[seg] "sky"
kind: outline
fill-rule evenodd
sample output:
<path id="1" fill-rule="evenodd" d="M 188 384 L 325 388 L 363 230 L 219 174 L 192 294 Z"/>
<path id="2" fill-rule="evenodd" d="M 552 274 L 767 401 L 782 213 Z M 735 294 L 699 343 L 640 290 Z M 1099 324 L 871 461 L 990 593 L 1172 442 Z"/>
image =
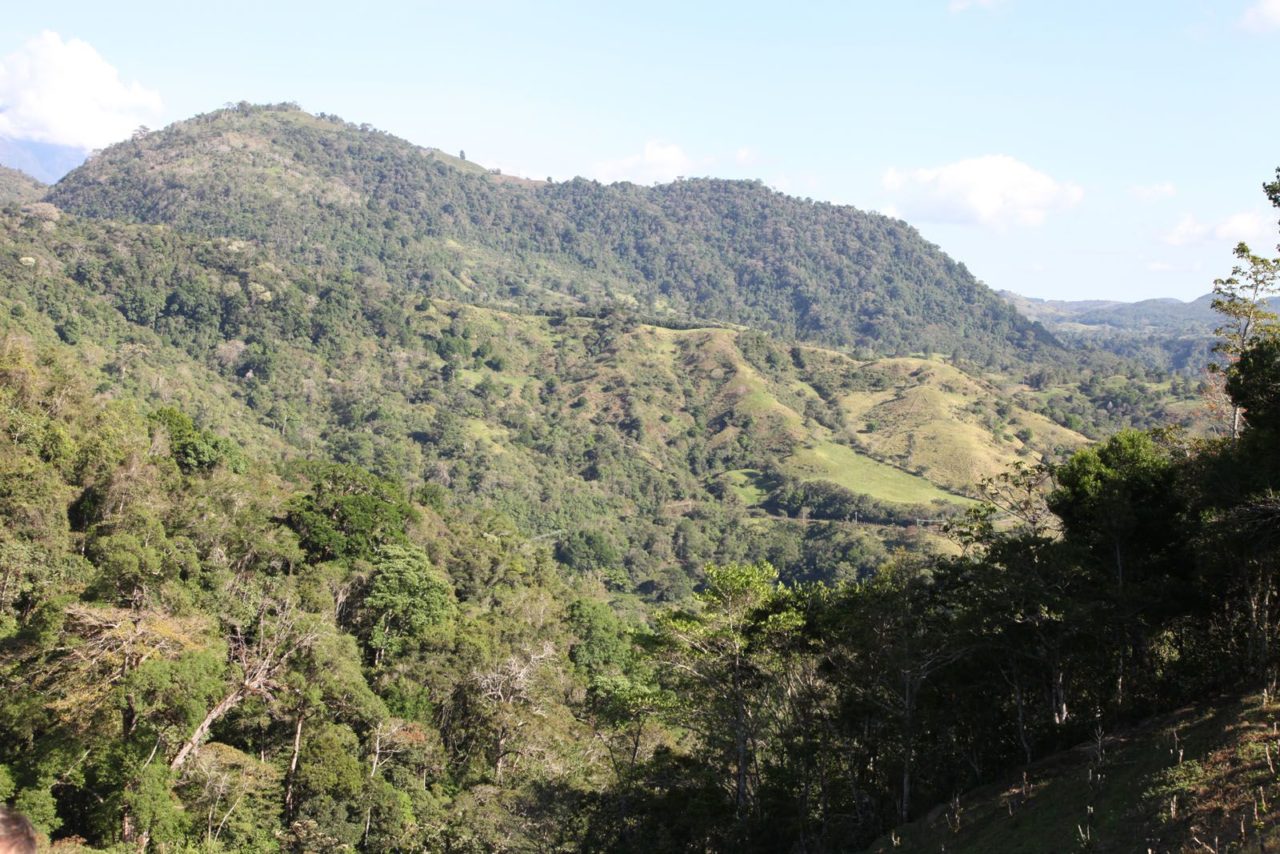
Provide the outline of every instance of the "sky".
<path id="1" fill-rule="evenodd" d="M 654 183 L 685 176 L 752 178 L 792 195 L 845 204 L 905 219 L 993 288 L 1052 299 L 1195 299 L 1231 270 L 1231 248 L 1243 239 L 1262 255 L 1277 252 L 1279 214 L 1260 189 L 1280 168 L 1280 0 L 1074 0 L 845 0 L 841 2 L 508 2 L 465 0 L 367 4 L 228 0 L 217 4 L 52 2 L 9 7 L 0 21 L 0 161 L 14 143 L 91 150 L 125 138 L 139 126 L 157 127 L 234 102 L 292 102 L 470 158 L 513 175 Z"/>

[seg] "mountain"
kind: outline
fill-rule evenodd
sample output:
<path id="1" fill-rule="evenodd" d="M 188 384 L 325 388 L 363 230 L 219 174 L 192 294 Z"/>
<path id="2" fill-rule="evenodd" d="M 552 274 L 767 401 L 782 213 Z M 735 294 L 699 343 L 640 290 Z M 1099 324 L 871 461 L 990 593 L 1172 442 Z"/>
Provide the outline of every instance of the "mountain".
<path id="1" fill-rule="evenodd" d="M 1171 335 L 1201 332 L 1216 325 L 1217 317 L 1211 306 L 1213 295 L 1207 294 L 1189 302 L 1166 298 L 1127 302 L 1096 300 L 1073 301 L 1063 300 L 1047 300 L 1020 296 L 1008 291 L 999 291 L 1000 295 L 1027 317 L 1057 329 L 1088 328 L 1104 328 L 1137 332 L 1156 332 Z"/>
<path id="2" fill-rule="evenodd" d="M 352 270 L 425 295 L 510 308 L 579 310 L 600 305 L 628 306 L 647 316 L 685 321 L 692 318 L 745 325 L 777 335 L 864 354 L 897 355 L 937 352 L 986 366 L 1025 366 L 1040 354 L 1062 360 L 1065 352 L 1044 328 L 1022 317 L 964 269 L 902 221 L 841 206 L 788 197 L 755 182 L 697 179 L 650 187 L 576 180 L 552 184 L 514 179 L 370 129 L 288 106 L 242 106 L 210 113 L 113 146 L 59 181 L 48 200 L 78 215 L 171 226 L 192 234 L 255 241 L 300 266 L 330 271 Z"/>
<path id="3" fill-rule="evenodd" d="M 1135 359 L 1157 370 L 1199 375 L 1213 358 L 1212 348 L 1216 338 L 1214 331 L 1223 320 L 1212 308 L 1213 294 L 1207 294 L 1189 302 L 1173 299 L 1152 299 L 1134 302 L 1045 300 L 1025 297 L 1002 290 L 999 295 L 1027 317 L 1042 324 L 1064 343 L 1075 346 L 1100 348 L 1127 359 Z M 1280 299 L 1271 299 L 1272 311 L 1280 307 Z"/>
<path id="4" fill-rule="evenodd" d="M 18 170 L 0 166 L 0 204 L 6 204 L 12 202 L 24 203 L 38 200 L 46 191 L 45 185 L 25 173 Z"/>

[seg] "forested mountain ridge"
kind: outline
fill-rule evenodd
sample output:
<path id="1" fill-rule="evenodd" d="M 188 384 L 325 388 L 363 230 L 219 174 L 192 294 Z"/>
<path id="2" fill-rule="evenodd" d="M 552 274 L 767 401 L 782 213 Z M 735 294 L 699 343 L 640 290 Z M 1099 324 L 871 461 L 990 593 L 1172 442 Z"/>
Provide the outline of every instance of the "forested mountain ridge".
<path id="1" fill-rule="evenodd" d="M 1000 295 L 1013 304 L 1027 317 L 1047 324 L 1064 325 L 1077 324 L 1088 327 L 1103 326 L 1119 330 L 1150 331 L 1161 331 L 1172 334 L 1204 331 L 1219 323 L 1219 316 L 1211 309 L 1212 295 L 1207 294 L 1189 302 L 1168 298 L 1149 299 L 1133 302 L 1125 302 L 1102 300 L 1050 300 L 1025 297 L 1006 291 L 1000 291 Z"/>
<path id="2" fill-rule="evenodd" d="M 1025 366 L 1041 352 L 1064 359 L 1064 352 L 1043 328 L 1026 320 L 908 225 L 877 214 L 785 196 L 754 182 L 697 179 L 650 187 L 576 180 L 551 184 L 516 181 L 332 116 L 313 116 L 289 106 L 238 106 L 197 117 L 111 147 L 57 183 L 48 200 L 79 215 L 170 225 L 192 233 L 257 241 L 294 263 L 326 270 L 353 269 L 432 296 L 527 308 L 631 306 L 648 315 L 739 323 L 786 337 L 880 355 L 937 352 L 986 366 Z"/>

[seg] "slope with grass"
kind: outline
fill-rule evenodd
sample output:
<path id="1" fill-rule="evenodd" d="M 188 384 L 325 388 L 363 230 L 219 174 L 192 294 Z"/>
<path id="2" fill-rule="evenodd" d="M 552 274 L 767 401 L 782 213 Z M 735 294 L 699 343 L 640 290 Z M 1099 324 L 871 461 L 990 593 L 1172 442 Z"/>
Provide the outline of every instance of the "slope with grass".
<path id="1" fill-rule="evenodd" d="M 1275 733 L 1280 708 L 1257 694 L 1238 701 L 1226 700 L 1182 710 L 1117 733 L 1101 733 L 1101 738 L 1032 764 L 1026 771 L 938 806 L 925 818 L 900 828 L 868 849 L 873 852 L 914 851 L 983 852 L 987 854 L 1035 854 L 1077 851 L 1120 852 L 1266 852 L 1280 845 L 1280 740 Z"/>
<path id="2" fill-rule="evenodd" d="M 941 361 L 918 359 L 885 359 L 863 365 L 864 375 L 875 378 L 871 385 L 840 396 L 846 426 L 860 449 L 956 491 L 1006 470 L 1016 460 L 1036 459 L 1045 448 L 1063 452 L 1080 446 L 1078 434 L 1016 404 L 1012 396 L 1018 389 L 970 376 Z"/>

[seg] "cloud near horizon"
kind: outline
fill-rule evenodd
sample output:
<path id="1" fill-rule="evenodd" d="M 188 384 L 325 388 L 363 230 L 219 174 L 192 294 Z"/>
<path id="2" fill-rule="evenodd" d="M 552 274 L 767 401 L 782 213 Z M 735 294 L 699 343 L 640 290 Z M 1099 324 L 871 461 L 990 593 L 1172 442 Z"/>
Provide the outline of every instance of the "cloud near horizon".
<path id="1" fill-rule="evenodd" d="M 979 225 L 999 229 L 1015 226 L 1036 226 L 1042 223 L 1050 212 L 1067 209 L 1079 203 L 1085 193 L 1078 185 L 1059 181 L 1008 155 L 989 155 L 960 161 L 939 167 L 910 170 L 889 169 L 883 176 L 883 185 L 895 199 L 889 209 L 910 219 L 942 223 Z"/>
<path id="2" fill-rule="evenodd" d="M 88 43 L 74 38 L 65 41 L 57 32 L 46 31 L 24 43 L 19 49 L 0 59 L 0 137 L 92 150 L 126 138 L 140 125 L 158 120 L 163 105 L 159 93 L 136 82 L 124 83 L 117 70 Z"/>
<path id="3" fill-rule="evenodd" d="M 658 140 L 649 140 L 639 154 L 595 164 L 591 176 L 603 182 L 629 181 L 639 184 L 651 184 L 671 181 L 678 177 L 691 175 L 701 166 L 706 167 L 710 162 L 698 163 L 678 145 Z"/>
<path id="4" fill-rule="evenodd" d="M 1256 31 L 1264 31 L 1280 28 L 1280 0 L 1259 0 L 1246 9 L 1241 19 L 1241 23 L 1245 28 Z"/>
<path id="5" fill-rule="evenodd" d="M 1184 215 L 1175 226 L 1164 233 L 1160 239 L 1167 245 L 1177 247 L 1198 245 L 1214 241 L 1231 242 L 1255 242 L 1266 239 L 1273 231 L 1273 222 L 1268 214 L 1258 211 L 1245 211 L 1233 214 L 1216 223 L 1203 223 L 1191 214 Z"/>

